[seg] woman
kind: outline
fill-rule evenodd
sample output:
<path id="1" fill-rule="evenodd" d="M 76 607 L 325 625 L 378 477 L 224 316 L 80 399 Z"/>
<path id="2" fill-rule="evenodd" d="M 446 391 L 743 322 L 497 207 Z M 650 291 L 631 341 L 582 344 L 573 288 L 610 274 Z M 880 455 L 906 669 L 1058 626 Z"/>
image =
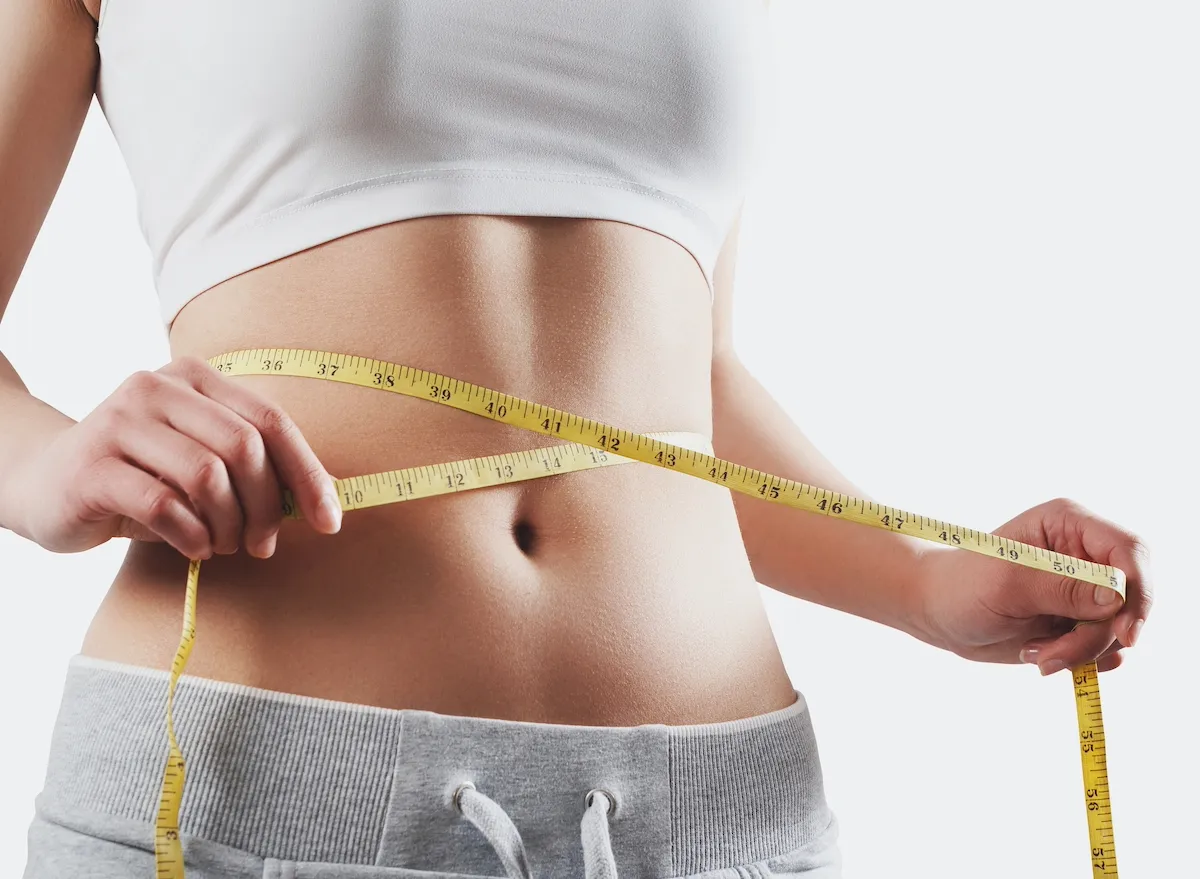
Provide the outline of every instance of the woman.
<path id="1" fill-rule="evenodd" d="M 322 4 L 92 0 L 9 0 L 0 12 L 0 286 L 6 302 L 96 91 L 133 176 L 173 359 L 160 370 L 135 374 L 78 424 L 31 396 L 6 360 L 0 375 L 0 523 L 52 551 L 79 551 L 123 535 L 131 548 L 70 669 L 25 875 L 151 876 L 156 799 L 165 755 L 165 672 L 176 649 L 185 558 L 204 558 L 198 643 L 175 712 L 190 773 L 180 821 L 189 876 L 838 876 L 840 860 L 807 708 L 783 669 L 755 582 L 886 624 L 974 660 L 1037 663 L 1044 673 L 1096 658 L 1110 670 L 1134 642 L 1151 605 L 1134 536 L 1064 500 L 1042 504 L 1011 520 L 998 533 L 1121 567 L 1130 578 L 1123 606 L 1110 590 L 799 513 L 644 465 L 607 468 L 354 512 L 343 525 L 330 478 L 544 447 L 548 438 L 422 401 L 310 378 L 222 375 L 205 361 L 225 351 L 272 346 L 344 352 L 417 366 L 634 430 L 698 433 L 722 458 L 861 497 L 738 362 L 729 321 L 740 205 L 751 165 L 756 58 L 763 56 L 764 8 L 752 0 L 459 3 L 371 0 Z M 305 521 L 281 521 L 281 489 L 290 489 Z"/>

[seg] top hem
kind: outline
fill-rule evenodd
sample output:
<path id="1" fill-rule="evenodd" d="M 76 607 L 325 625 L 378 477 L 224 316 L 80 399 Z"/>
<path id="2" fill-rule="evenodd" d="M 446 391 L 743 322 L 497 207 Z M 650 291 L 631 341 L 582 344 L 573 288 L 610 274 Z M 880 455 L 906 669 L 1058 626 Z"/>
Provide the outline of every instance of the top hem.
<path id="1" fill-rule="evenodd" d="M 720 232 L 708 216 L 690 202 L 648 187 L 604 177 L 511 170 L 448 169 L 439 171 L 426 170 L 385 176 L 349 184 L 291 203 L 202 240 L 186 249 L 177 244 L 175 253 L 169 254 L 156 279 L 164 322 L 167 328 L 188 301 L 223 281 L 301 251 L 362 230 L 416 217 L 461 214 L 584 218 L 616 221 L 653 231 L 676 242 L 692 255 L 714 297 L 713 268 L 722 242 Z"/>

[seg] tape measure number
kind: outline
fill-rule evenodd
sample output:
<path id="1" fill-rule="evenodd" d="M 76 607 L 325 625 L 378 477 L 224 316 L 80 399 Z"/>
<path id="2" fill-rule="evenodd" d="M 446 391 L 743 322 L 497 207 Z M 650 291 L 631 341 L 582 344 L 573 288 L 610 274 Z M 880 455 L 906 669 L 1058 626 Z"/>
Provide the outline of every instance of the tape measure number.
<path id="1" fill-rule="evenodd" d="M 229 352 L 209 359 L 210 364 L 227 375 L 288 375 L 352 384 L 430 401 L 562 440 L 569 444 L 539 450 L 336 480 L 344 509 L 348 510 L 535 478 L 612 463 L 641 462 L 684 473 L 760 499 L 872 527 L 898 532 L 1052 573 L 1063 574 L 1125 594 L 1125 574 L 1115 568 L 758 471 L 649 434 L 640 434 L 440 374 L 380 360 L 340 353 L 290 348 L 258 348 Z M 1097 667 L 1090 663 L 1073 670 L 1087 813 L 1094 877 L 1117 877 Z M 164 775 L 156 828 L 156 863 L 159 879 L 184 879 L 184 865 L 178 822 L 186 766 L 177 743 L 171 715 L 175 690 L 194 643 L 196 599 L 200 562 L 192 559 L 188 571 L 183 630 L 170 675 L 166 708 L 170 754 Z M 285 514 L 296 518 L 295 505 L 285 498 Z M 546 455 L 561 465 L 548 466 Z"/>

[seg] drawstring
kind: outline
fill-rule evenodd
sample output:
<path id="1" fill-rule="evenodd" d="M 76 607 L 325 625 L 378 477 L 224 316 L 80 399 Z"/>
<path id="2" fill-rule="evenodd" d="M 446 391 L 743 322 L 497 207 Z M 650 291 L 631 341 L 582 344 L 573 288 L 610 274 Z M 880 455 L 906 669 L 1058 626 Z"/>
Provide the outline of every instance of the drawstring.
<path id="1" fill-rule="evenodd" d="M 468 782 L 458 788 L 454 797 L 454 803 L 464 817 L 474 825 L 491 845 L 500 859 L 509 879 L 533 879 L 523 842 L 517 829 L 502 807 L 485 795 L 477 791 L 474 785 Z"/>
<path id="2" fill-rule="evenodd" d="M 523 842 L 515 825 L 500 805 L 474 788 L 474 784 L 465 781 L 454 793 L 453 804 L 463 816 L 475 826 L 493 848 L 501 861 L 508 879 L 533 879 Z M 581 839 L 585 867 L 584 879 L 618 879 L 609 830 L 609 817 L 616 809 L 616 798 L 606 791 L 597 789 L 589 792 L 585 798 L 586 809 L 581 822 Z"/>
<path id="3" fill-rule="evenodd" d="M 585 798 L 587 807 L 581 822 L 581 838 L 585 869 L 585 879 L 618 879 L 617 871 L 609 831 L 609 815 L 616 810 L 616 801 L 607 791 L 595 790 L 589 792 Z"/>

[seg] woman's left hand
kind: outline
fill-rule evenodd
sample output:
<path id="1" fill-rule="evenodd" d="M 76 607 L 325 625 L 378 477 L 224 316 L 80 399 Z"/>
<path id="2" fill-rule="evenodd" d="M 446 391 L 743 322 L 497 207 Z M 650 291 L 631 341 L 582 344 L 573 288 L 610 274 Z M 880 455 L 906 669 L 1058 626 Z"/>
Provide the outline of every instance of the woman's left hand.
<path id="1" fill-rule="evenodd" d="M 1112 670 L 1122 663 L 1122 649 L 1133 647 L 1153 602 L 1145 546 L 1135 535 L 1071 502 L 1059 499 L 1031 508 L 996 530 L 994 534 L 1087 560 L 1114 566 L 1127 574 L 1125 602 L 1113 589 L 960 550 L 931 550 L 923 555 L 920 591 L 921 626 L 929 642 L 976 661 L 1037 663 L 1043 675 L 1096 660 L 1101 671 Z"/>

